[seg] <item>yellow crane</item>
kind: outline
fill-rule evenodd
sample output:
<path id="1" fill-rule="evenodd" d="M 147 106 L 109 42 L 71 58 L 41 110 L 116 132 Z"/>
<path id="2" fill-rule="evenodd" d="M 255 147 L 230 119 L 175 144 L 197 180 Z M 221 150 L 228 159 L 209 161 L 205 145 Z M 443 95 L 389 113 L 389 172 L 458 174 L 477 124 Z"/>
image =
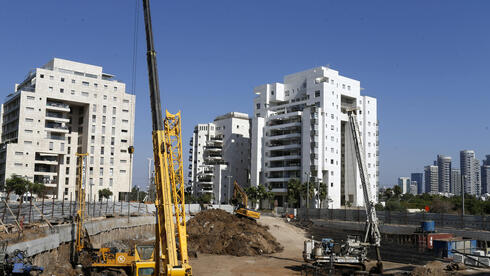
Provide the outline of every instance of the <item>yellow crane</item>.
<path id="1" fill-rule="evenodd" d="M 152 121 L 152 133 L 155 173 L 156 198 L 155 203 L 156 208 L 155 243 L 155 275 L 193 275 L 187 252 L 187 241 L 185 213 L 184 186 L 181 133 L 181 113 L 171 114 L 167 110 L 165 120 L 162 116 L 158 76 L 152 29 L 149 0 L 143 0 L 147 49 L 147 61 L 149 78 L 150 98 Z"/>
<path id="2" fill-rule="evenodd" d="M 259 219 L 260 217 L 260 213 L 252 210 L 248 209 L 248 197 L 243 189 L 237 182 L 238 181 L 234 181 L 234 193 L 233 198 L 237 200 L 239 196 L 241 199 L 241 203 L 239 203 L 237 208 L 236 208 L 235 212 L 237 215 L 246 217 L 254 219 Z"/>
<path id="3" fill-rule="evenodd" d="M 85 210 L 85 189 L 83 185 L 85 167 L 85 162 L 87 153 L 76 153 L 78 169 L 77 170 L 77 188 L 76 193 L 77 207 L 77 211 L 75 219 L 76 225 L 76 230 L 77 230 L 76 234 L 75 257 L 76 255 L 75 263 L 78 263 L 78 258 L 80 253 L 84 248 L 84 226 L 83 226 Z"/>

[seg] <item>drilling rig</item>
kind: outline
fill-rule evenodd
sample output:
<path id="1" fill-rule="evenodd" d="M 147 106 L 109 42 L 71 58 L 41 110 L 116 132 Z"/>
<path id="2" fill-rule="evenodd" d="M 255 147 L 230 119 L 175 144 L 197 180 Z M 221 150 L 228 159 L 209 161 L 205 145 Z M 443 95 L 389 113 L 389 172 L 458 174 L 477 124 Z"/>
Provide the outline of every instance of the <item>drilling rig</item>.
<path id="1" fill-rule="evenodd" d="M 336 269 L 349 269 L 365 271 L 366 269 L 368 247 L 375 247 L 377 262 L 376 266 L 371 269 L 371 273 L 382 273 L 383 267 L 380 252 L 380 247 L 381 237 L 378 225 L 378 220 L 374 204 L 371 193 L 371 187 L 367 175 L 367 171 L 363 156 L 364 149 L 360 139 L 360 134 L 358 122 L 356 116 L 357 108 L 347 110 L 350 129 L 352 136 L 363 193 L 364 202 L 367 218 L 364 237 L 354 236 L 347 236 L 347 240 L 338 242 L 326 237 L 320 241 L 313 240 L 313 239 L 305 241 L 303 255 L 305 261 L 313 264 L 313 269 L 320 271 L 332 271 Z"/>

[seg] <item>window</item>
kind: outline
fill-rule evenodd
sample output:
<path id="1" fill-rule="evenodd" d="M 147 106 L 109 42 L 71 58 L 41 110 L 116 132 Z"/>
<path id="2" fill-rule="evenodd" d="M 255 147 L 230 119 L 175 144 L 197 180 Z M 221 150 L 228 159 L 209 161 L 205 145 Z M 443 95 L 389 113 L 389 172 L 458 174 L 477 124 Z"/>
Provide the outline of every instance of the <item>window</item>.
<path id="1" fill-rule="evenodd" d="M 113 90 L 116 91 L 117 91 L 117 87 L 114 87 Z"/>
<path id="2" fill-rule="evenodd" d="M 70 164 L 70 157 L 66 157 L 66 164 Z"/>
<path id="3" fill-rule="evenodd" d="M 103 165 L 104 163 L 104 157 L 100 157 L 100 165 Z"/>
<path id="4" fill-rule="evenodd" d="M 112 135 L 115 135 L 116 128 L 114 127 L 112 127 Z"/>
<path id="5" fill-rule="evenodd" d="M 128 123 L 129 121 L 127 119 L 123 119 L 122 122 L 123 123 Z"/>
<path id="6" fill-rule="evenodd" d="M 320 90 L 316 90 L 318 91 L 315 91 L 315 97 L 320 97 Z"/>
<path id="7" fill-rule="evenodd" d="M 114 154 L 114 147 L 111 147 L 111 156 L 115 155 Z"/>
<path id="8" fill-rule="evenodd" d="M 105 126 L 102 126 L 102 133 L 105 134 L 106 128 Z"/>
<path id="9" fill-rule="evenodd" d="M 102 146 L 100 150 L 100 154 L 102 154 L 103 156 L 104 152 L 104 147 Z"/>
<path id="10" fill-rule="evenodd" d="M 104 95 L 103 98 L 105 100 L 107 100 L 107 95 Z"/>
<path id="11" fill-rule="evenodd" d="M 96 129 L 96 126 L 94 125 L 92 125 L 91 132 L 94 133 L 95 133 Z"/>
<path id="12" fill-rule="evenodd" d="M 116 117 L 112 117 L 112 125 L 115 125 L 116 123 Z"/>
<path id="13" fill-rule="evenodd" d="M 75 79 L 72 79 L 71 82 L 73 84 L 75 84 L 76 80 L 75 82 Z"/>
<path id="14" fill-rule="evenodd" d="M 106 122 L 106 116 L 103 116 L 102 119 L 102 124 L 105 124 Z"/>
<path id="15" fill-rule="evenodd" d="M 49 150 L 53 150 L 54 146 L 54 143 L 53 142 L 49 142 Z"/>
<path id="16" fill-rule="evenodd" d="M 101 136 L 101 144 L 105 144 L 105 136 Z"/>
<path id="17" fill-rule="evenodd" d="M 112 110 L 112 114 L 115 115 L 116 115 L 116 107 L 113 107 Z"/>
<path id="18" fill-rule="evenodd" d="M 114 146 L 115 142 L 115 137 L 111 137 L 111 146 Z"/>
<path id="19" fill-rule="evenodd" d="M 127 143 L 127 139 L 121 139 L 121 143 Z"/>
<path id="20" fill-rule="evenodd" d="M 23 152 L 15 152 L 15 155 L 20 156 L 18 155 L 23 155 Z"/>
<path id="21" fill-rule="evenodd" d="M 110 168 L 109 173 L 110 176 L 113 176 L 113 168 Z"/>
<path id="22" fill-rule="evenodd" d="M 60 151 L 64 151 L 64 146 L 66 145 L 64 143 L 60 143 Z"/>
<path id="23" fill-rule="evenodd" d="M 332 158 L 331 160 L 331 164 L 334 164 L 334 160 Z"/>
<path id="24" fill-rule="evenodd" d="M 260 103 L 257 103 L 256 106 L 257 109 L 260 109 Z"/>
<path id="25" fill-rule="evenodd" d="M 95 143 L 95 137 L 93 134 L 91 137 L 91 143 Z"/>
<path id="26" fill-rule="evenodd" d="M 103 178 L 99 178 L 99 186 L 103 186 Z"/>
<path id="27" fill-rule="evenodd" d="M 93 171 L 93 167 L 90 167 L 89 170 L 89 174 L 92 175 L 93 175 L 94 169 Z"/>
<path id="28" fill-rule="evenodd" d="M 122 109 L 123 113 L 128 113 L 130 111 L 127 109 L 123 109 L 123 111 Z"/>
<path id="29" fill-rule="evenodd" d="M 40 78 L 44 78 L 44 74 L 40 74 Z"/>
<path id="30" fill-rule="evenodd" d="M 27 99 L 32 100 L 34 100 L 36 98 L 32 96 L 27 96 Z"/>
<path id="31" fill-rule="evenodd" d="M 25 133 L 33 133 L 33 130 L 27 129 L 25 129 Z"/>
<path id="32" fill-rule="evenodd" d="M 124 98 L 123 103 L 129 103 L 129 100 L 127 99 L 125 99 Z"/>
<path id="33" fill-rule="evenodd" d="M 96 89 L 98 86 L 98 85 L 99 84 L 95 83 L 93 84 Z"/>
<path id="34" fill-rule="evenodd" d="M 116 102 L 117 101 L 117 97 L 113 97 L 113 101 Z"/>
<path id="35" fill-rule="evenodd" d="M 114 159 L 112 156 L 110 159 L 110 165 L 114 165 Z"/>
<path id="36" fill-rule="evenodd" d="M 127 133 L 128 131 L 129 130 L 122 129 L 121 132 L 123 133 Z M 237 129 L 239 127 L 237 124 Z"/>
<path id="37" fill-rule="evenodd" d="M 60 88 L 60 93 L 64 93 L 64 89 L 62 88 Z"/>
<path id="38" fill-rule="evenodd" d="M 83 81 L 82 80 L 82 85 L 85 86 L 89 86 L 89 82 Z"/>
<path id="39" fill-rule="evenodd" d="M 92 156 L 90 156 L 90 164 L 93 165 L 94 163 L 94 157 Z"/>
<path id="40" fill-rule="evenodd" d="M 120 160 L 120 163 L 123 164 L 127 163 L 127 160 Z"/>
<path id="41" fill-rule="evenodd" d="M 65 172 L 66 175 L 69 175 L 69 167 L 66 167 Z"/>
<path id="42" fill-rule="evenodd" d="M 92 111 L 95 112 L 97 111 L 97 106 L 98 105 L 94 104 L 92 106 Z"/>
<path id="43" fill-rule="evenodd" d="M 49 92 L 53 92 L 53 87 L 49 86 L 51 87 L 48 88 Z"/>
<path id="44" fill-rule="evenodd" d="M 94 146 L 91 146 L 90 149 L 90 153 L 93 154 L 94 154 Z"/>
<path id="45" fill-rule="evenodd" d="M 99 175 L 102 176 L 104 174 L 104 170 L 103 167 L 100 167 L 99 171 Z"/>
<path id="46" fill-rule="evenodd" d="M 22 163 L 16 163 L 13 165 L 18 166 L 22 166 Z"/>
<path id="47" fill-rule="evenodd" d="M 50 76 L 50 78 L 49 76 L 50 80 L 54 80 L 54 76 Z"/>
<path id="48" fill-rule="evenodd" d="M 103 113 L 106 113 L 107 111 L 107 106 L 105 105 L 103 105 Z"/>
<path id="49" fill-rule="evenodd" d="M 121 175 L 122 174 L 125 174 L 126 172 L 126 170 L 120 170 Z"/>
<path id="50" fill-rule="evenodd" d="M 85 97 L 88 97 L 89 95 L 89 93 L 87 92 L 81 92 L 81 95 Z"/>
<path id="51" fill-rule="evenodd" d="M 109 186 L 113 186 L 113 178 L 110 178 L 109 181 Z"/>
<path id="52" fill-rule="evenodd" d="M 71 90 L 70 94 L 71 92 L 71 95 L 73 95 L 75 94 L 75 90 Z"/>

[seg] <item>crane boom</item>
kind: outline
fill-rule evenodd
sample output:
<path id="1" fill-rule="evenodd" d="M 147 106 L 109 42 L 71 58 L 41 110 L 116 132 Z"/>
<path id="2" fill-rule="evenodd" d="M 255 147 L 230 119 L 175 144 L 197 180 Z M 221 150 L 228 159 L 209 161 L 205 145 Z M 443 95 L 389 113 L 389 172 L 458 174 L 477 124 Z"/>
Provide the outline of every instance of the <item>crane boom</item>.
<path id="1" fill-rule="evenodd" d="M 381 259 L 379 247 L 380 247 L 381 237 L 378 225 L 378 220 L 374 204 L 372 198 L 369 180 L 367 177 L 367 170 L 362 153 L 365 152 L 360 138 L 360 134 L 358 122 L 356 116 L 356 109 L 353 109 L 348 111 L 349 123 L 353 139 L 357 162 L 358 164 L 363 193 L 365 208 L 367 215 L 367 220 L 365 232 L 364 242 L 368 242 L 376 248 L 377 259 L 379 268 L 382 269 L 381 264 Z"/>
<path id="2" fill-rule="evenodd" d="M 192 275 L 192 271 L 187 254 L 187 244 L 185 214 L 184 185 L 181 134 L 181 113 L 173 114 L 166 112 L 165 121 L 162 117 L 160 95 L 156 59 L 156 54 L 154 47 L 149 0 L 143 0 L 144 13 L 147 47 L 147 61 L 149 78 L 150 98 L 152 121 L 152 133 L 155 173 L 156 200 L 155 198 L 156 214 L 155 237 L 155 275 L 169 275 Z"/>

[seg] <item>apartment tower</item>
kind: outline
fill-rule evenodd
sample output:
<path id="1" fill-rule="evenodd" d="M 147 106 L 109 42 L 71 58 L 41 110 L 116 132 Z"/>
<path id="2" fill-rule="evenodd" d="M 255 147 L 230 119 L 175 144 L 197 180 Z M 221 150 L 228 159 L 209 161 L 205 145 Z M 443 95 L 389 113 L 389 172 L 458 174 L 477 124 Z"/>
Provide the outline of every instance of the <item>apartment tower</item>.
<path id="1" fill-rule="evenodd" d="M 2 124 L 0 158 L 0 179 L 2 183 L 13 174 L 27 177 L 30 181 L 44 183 L 48 188 L 48 196 L 69 199 L 71 194 L 75 199 L 77 162 L 76 153 L 88 153 L 86 165 L 86 187 L 87 195 L 98 200 L 98 190 L 108 188 L 114 193 L 113 199 L 118 200 L 121 195 L 130 191 L 132 166 L 130 153 L 128 147 L 133 145 L 134 113 L 135 96 L 125 92 L 125 84 L 116 80 L 113 75 L 103 72 L 102 67 L 55 58 L 45 65 L 30 71 L 20 84 L 16 84 L 14 92 L 7 97 L 2 107 Z"/>
<path id="2" fill-rule="evenodd" d="M 423 187 L 424 183 L 423 179 L 424 177 L 423 173 L 411 173 L 411 179 L 412 183 L 414 180 L 417 184 L 417 193 L 420 194 L 424 193 L 424 191 Z"/>
<path id="3" fill-rule="evenodd" d="M 321 184 L 327 187 L 328 199 L 328 207 L 338 208 L 348 202 L 354 206 L 362 206 L 364 202 L 363 195 L 351 132 L 349 128 L 347 110 L 355 108 L 359 111 L 357 117 L 360 126 L 362 146 L 362 156 L 366 163 L 369 185 L 368 189 L 375 201 L 377 201 L 378 174 L 378 136 L 377 103 L 375 98 L 362 95 L 359 81 L 339 75 L 338 71 L 325 67 L 319 67 L 285 76 L 283 83 L 268 83 L 255 88 L 254 115 L 252 120 L 251 185 L 264 184 L 272 189 L 278 206 L 285 206 L 287 195 L 287 184 L 290 179 L 297 179 L 303 182 L 310 180 L 318 189 Z M 319 201 L 312 199 L 310 206 L 319 207 Z"/>
<path id="4" fill-rule="evenodd" d="M 442 155 L 438 155 L 437 157 L 438 175 L 438 186 L 439 192 L 444 193 L 448 193 L 452 191 L 450 189 L 451 185 L 451 164 L 452 158 L 448 156 Z"/>
<path id="5" fill-rule="evenodd" d="M 466 194 L 479 195 L 481 194 L 481 184 L 480 165 L 478 160 L 475 156 L 475 152 L 472 150 L 461 150 L 460 153 L 460 159 L 461 175 L 462 175 L 465 192 Z"/>
<path id="6" fill-rule="evenodd" d="M 438 170 L 438 166 L 434 165 L 429 165 L 424 168 L 425 178 L 425 193 L 438 193 L 439 191 Z"/>
<path id="7" fill-rule="evenodd" d="M 231 200 L 233 193 L 233 183 L 235 179 L 240 186 L 247 187 L 251 184 L 249 182 L 250 168 L 250 120 L 248 114 L 236 112 L 231 112 L 224 115 L 216 117 L 212 123 L 203 124 L 199 124 L 194 128 L 194 132 L 190 142 L 191 147 L 189 160 L 190 162 L 188 175 L 189 179 L 188 185 L 192 187 L 194 196 L 200 196 L 205 193 L 212 194 L 213 203 L 227 203 Z"/>

